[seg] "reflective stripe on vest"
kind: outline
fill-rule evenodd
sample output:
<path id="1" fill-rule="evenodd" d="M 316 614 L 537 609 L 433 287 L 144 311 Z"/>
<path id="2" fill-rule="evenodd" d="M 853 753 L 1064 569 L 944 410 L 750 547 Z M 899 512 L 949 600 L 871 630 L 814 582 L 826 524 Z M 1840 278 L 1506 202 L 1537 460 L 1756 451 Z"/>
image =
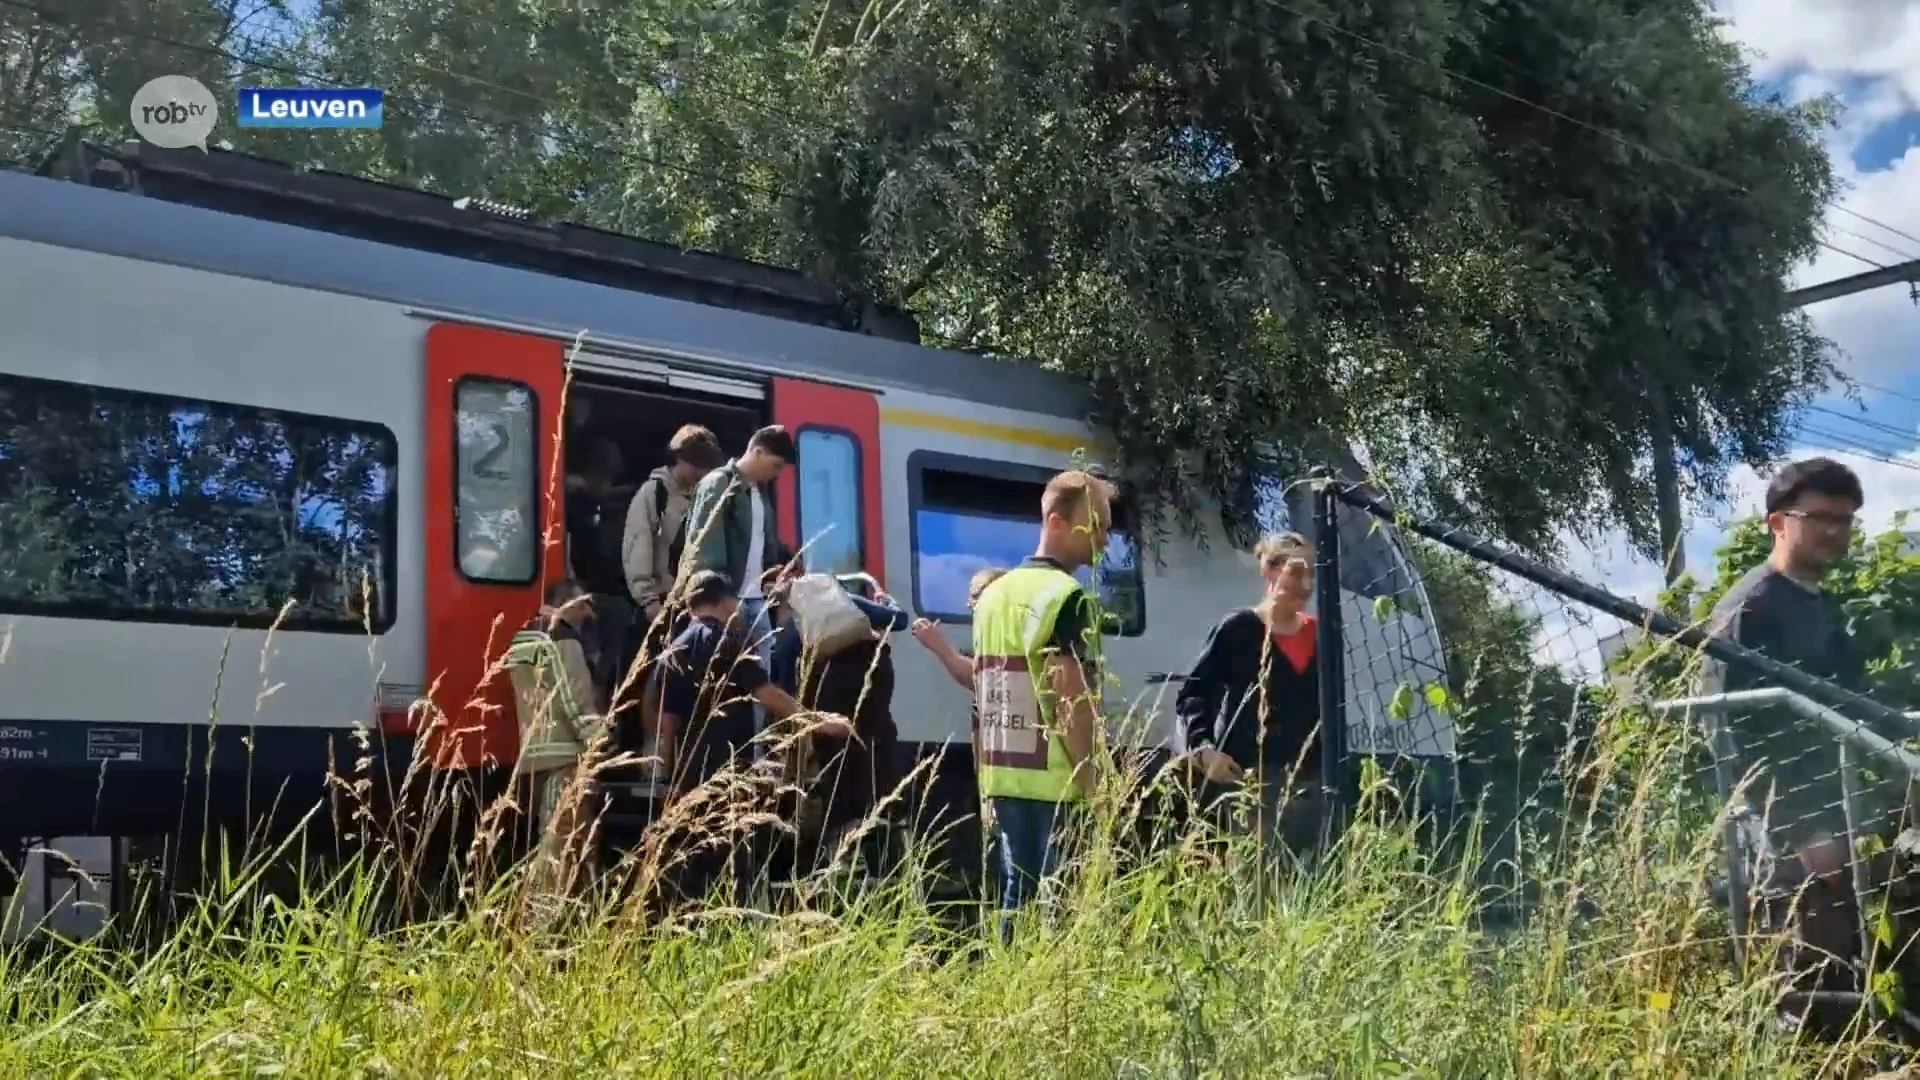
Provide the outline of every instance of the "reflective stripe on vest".
<path id="1" fill-rule="evenodd" d="M 1005 797 L 1064 803 L 1078 798 L 1061 729 L 1054 722 L 1056 707 L 1050 686 L 1045 684 L 1045 655 L 1060 612 L 1081 586 L 1069 573 L 1050 567 L 1019 567 L 1002 576 L 984 591 L 974 611 L 975 701 L 980 720 L 975 749 L 979 772 L 979 787 L 982 798 Z"/>
<path id="2" fill-rule="evenodd" d="M 523 769 L 576 760 L 586 747 L 578 735 L 588 712 L 576 699 L 558 643 L 545 631 L 526 629 L 515 634 L 502 661 L 507 668 L 526 668 L 532 672 L 533 699 L 519 703 L 534 712 L 520 717 L 522 742 L 519 759 Z"/>

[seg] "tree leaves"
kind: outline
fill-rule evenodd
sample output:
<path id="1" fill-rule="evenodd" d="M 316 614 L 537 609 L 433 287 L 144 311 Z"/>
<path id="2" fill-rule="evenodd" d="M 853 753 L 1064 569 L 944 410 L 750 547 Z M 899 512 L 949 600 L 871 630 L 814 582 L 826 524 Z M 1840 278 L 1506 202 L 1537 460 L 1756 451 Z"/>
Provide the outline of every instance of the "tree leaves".
<path id="1" fill-rule="evenodd" d="M 1000 353 L 1083 379 L 1157 520 L 1166 511 L 1191 528 L 1212 505 L 1247 520 L 1248 476 L 1273 464 L 1273 448 L 1355 443 L 1411 506 L 1545 552 L 1563 527 L 1588 535 L 1618 524 L 1646 551 L 1657 547 L 1649 477 L 1660 401 L 1687 492 L 1711 499 L 1734 463 L 1762 464 L 1785 447 L 1791 417 L 1831 376 L 1831 349 L 1786 302 L 1781 278 L 1809 252 L 1834 180 L 1817 137 L 1831 116 L 1759 97 L 1735 54 L 1694 0 L 1406 0 L 1366 5 L 1246 0 L 1200 8 L 1143 0 L 991 0 L 971 5 L 743 0 L 717 8 L 672 0 L 329 0 L 282 15 L 273 35 L 225 31 L 220 0 L 163 0 L 142 20 L 188 22 L 223 49 L 271 53 L 282 69 L 386 88 L 393 104 L 379 133 L 239 132 L 237 145 L 277 156 L 526 205 L 550 216 L 785 264 L 915 311 L 930 342 Z M 115 94 L 144 60 L 135 29 L 74 45 L 115 59 L 97 70 Z M 237 63 L 206 78 L 263 78 Z"/>

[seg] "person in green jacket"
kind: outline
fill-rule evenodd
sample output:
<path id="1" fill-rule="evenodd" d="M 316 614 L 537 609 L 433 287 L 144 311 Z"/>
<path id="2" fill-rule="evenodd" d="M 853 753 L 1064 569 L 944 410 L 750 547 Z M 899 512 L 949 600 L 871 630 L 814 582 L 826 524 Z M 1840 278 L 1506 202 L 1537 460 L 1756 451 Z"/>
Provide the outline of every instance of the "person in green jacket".
<path id="1" fill-rule="evenodd" d="M 1012 913 L 1040 895 L 1042 884 L 1059 872 L 1076 813 L 1094 788 L 1094 744 L 1100 715 L 1100 621 L 1097 605 L 1073 574 L 1094 563 L 1103 548 L 1110 523 L 1113 491 L 1107 481 L 1077 469 L 1056 475 L 1042 494 L 1042 531 L 1034 554 L 985 587 L 973 612 L 974 693 L 978 719 L 975 754 L 1001 917 L 1002 941 L 1012 939 Z"/>
<path id="2" fill-rule="evenodd" d="M 737 585 L 739 597 L 738 620 L 746 635 L 747 646 L 766 663 L 772 663 L 772 624 L 767 614 L 766 593 L 770 573 L 779 573 L 790 557 L 778 542 L 770 490 L 782 469 L 798 460 L 793 435 L 777 424 L 760 429 L 751 437 L 744 453 L 707 474 L 696 488 L 687 518 L 686 546 L 677 581 L 683 584 L 704 571 L 718 572 Z M 776 683 L 791 692 L 793 688 L 786 672 L 770 671 Z"/>

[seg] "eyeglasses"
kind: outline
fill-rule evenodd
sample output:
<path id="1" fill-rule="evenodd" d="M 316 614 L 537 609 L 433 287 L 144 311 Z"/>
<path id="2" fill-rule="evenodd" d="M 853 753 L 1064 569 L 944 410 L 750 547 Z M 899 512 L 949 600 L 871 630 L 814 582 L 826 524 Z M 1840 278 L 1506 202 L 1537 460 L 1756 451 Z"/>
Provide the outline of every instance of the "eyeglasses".
<path id="1" fill-rule="evenodd" d="M 1784 516 L 1807 521 L 1833 529 L 1851 529 L 1857 521 L 1856 515 L 1813 511 L 1792 510 L 1784 512 Z"/>

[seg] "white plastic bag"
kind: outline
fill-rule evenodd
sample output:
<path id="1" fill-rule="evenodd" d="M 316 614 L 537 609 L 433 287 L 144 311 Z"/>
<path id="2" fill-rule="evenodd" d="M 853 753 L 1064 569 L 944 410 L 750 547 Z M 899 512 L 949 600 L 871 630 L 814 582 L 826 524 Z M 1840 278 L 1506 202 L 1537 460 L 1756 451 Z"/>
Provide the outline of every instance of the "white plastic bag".
<path id="1" fill-rule="evenodd" d="M 804 652 L 820 658 L 831 656 L 874 635 L 869 617 L 857 607 L 836 578 L 825 574 L 806 574 L 789 585 L 788 603 L 800 636 Z"/>

